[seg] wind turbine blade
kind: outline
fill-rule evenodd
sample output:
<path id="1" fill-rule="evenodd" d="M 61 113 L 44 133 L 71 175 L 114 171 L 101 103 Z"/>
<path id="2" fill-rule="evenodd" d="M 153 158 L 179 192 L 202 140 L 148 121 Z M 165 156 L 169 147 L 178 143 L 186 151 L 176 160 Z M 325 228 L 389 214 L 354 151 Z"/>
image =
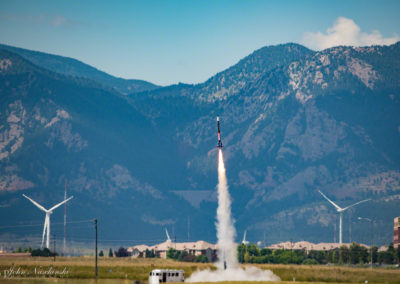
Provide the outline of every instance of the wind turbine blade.
<path id="1" fill-rule="evenodd" d="M 51 212 L 52 211 L 63 204 L 67 202 L 73 198 L 73 196 L 71 196 L 71 197 L 65 200 L 54 206 L 47 211 Z"/>
<path id="2" fill-rule="evenodd" d="M 342 210 L 342 208 L 340 207 L 332 201 L 320 191 L 318 190 L 319 193 L 329 202 L 338 210 Z"/>
<path id="3" fill-rule="evenodd" d="M 166 228 L 165 229 L 168 242 L 169 241 L 171 241 L 169 234 Z"/>
<path id="4" fill-rule="evenodd" d="M 366 202 L 372 200 L 370 199 L 365 199 L 367 200 L 363 200 L 349 206 L 344 208 L 343 211 L 348 209 L 361 203 Z"/>
<path id="5" fill-rule="evenodd" d="M 46 212 L 48 211 L 42 206 L 30 198 L 24 194 L 22 194 L 23 196 L 29 200 L 40 209 Z"/>
<path id="6" fill-rule="evenodd" d="M 244 233 L 242 244 L 243 243 L 247 242 L 246 241 L 246 236 L 247 230 L 245 230 Z"/>

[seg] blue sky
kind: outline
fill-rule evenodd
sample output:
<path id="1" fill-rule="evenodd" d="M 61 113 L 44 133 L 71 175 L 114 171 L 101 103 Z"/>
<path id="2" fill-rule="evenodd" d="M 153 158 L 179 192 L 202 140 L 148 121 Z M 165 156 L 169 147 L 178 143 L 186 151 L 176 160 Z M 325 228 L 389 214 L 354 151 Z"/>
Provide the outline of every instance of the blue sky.
<path id="1" fill-rule="evenodd" d="M 103 1 L 97 0 L 75 1 L 62 1 L 0 0 L 0 43 L 76 58 L 115 76 L 145 80 L 162 85 L 178 83 L 199 83 L 232 65 L 255 50 L 267 45 L 291 42 L 301 43 L 314 49 L 321 49 L 337 44 L 364 45 L 376 43 L 390 43 L 399 39 L 400 33 L 400 1 L 369 0 L 351 1 L 260 1 L 253 0 L 231 1 L 220 0 L 208 1 L 185 0 L 177 1 Z"/>

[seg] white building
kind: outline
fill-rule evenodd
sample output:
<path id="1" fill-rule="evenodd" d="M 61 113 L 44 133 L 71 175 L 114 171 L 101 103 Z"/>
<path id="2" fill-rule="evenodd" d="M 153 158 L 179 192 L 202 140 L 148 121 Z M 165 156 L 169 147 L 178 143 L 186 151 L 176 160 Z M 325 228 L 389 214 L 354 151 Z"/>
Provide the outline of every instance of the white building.
<path id="1" fill-rule="evenodd" d="M 146 257 L 146 250 L 153 251 L 158 257 L 165 258 L 167 257 L 167 252 L 170 248 L 174 249 L 178 251 L 185 251 L 189 254 L 197 256 L 206 255 L 210 262 L 216 253 L 217 247 L 216 245 L 204 241 L 176 243 L 169 240 L 165 241 L 165 242 L 151 246 L 143 245 L 139 245 L 128 248 L 128 253 L 133 257 Z"/>
<path id="2" fill-rule="evenodd" d="M 320 243 L 316 244 L 305 241 L 295 242 L 296 243 L 292 242 L 286 241 L 288 242 L 283 242 L 276 244 L 274 244 L 266 248 L 273 249 L 278 249 L 295 250 L 316 251 L 327 251 L 331 250 L 338 249 L 342 246 L 346 246 L 346 247 L 350 248 L 351 244 L 352 243 L 341 243 L 343 244 L 335 243 Z M 359 244 L 362 246 L 368 248 L 370 247 L 364 244 Z"/>

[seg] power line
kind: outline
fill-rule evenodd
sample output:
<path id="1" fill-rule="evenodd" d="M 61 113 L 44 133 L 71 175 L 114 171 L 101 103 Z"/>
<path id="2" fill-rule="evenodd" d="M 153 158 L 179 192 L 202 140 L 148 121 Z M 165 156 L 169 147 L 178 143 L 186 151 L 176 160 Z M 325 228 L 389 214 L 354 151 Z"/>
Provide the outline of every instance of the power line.
<path id="1" fill-rule="evenodd" d="M 127 239 L 123 240 L 119 239 L 100 239 L 99 237 L 99 243 L 102 242 L 122 242 L 141 243 L 156 243 L 164 241 L 164 239 L 149 239 L 143 240 Z M 93 238 L 69 237 L 70 241 L 93 241 Z M 20 237 L 19 241 L 23 240 L 27 241 L 32 240 L 36 240 L 41 241 L 41 237 L 30 236 L 28 237 Z M 11 240 L 18 240 L 14 237 L 10 236 L 7 238 L 1 238 L 0 236 L 0 240 L 10 239 Z M 62 240 L 61 236 L 57 239 Z M 179 238 L 178 241 L 179 243 Z"/>
<path id="2" fill-rule="evenodd" d="M 0 229 L 9 228 L 26 227 L 43 226 L 43 223 L 34 224 L 20 225 L 5 226 L 1 226 Z M 69 224 L 91 222 L 93 222 L 93 219 L 89 219 L 87 220 L 72 221 L 66 222 Z M 51 225 L 57 225 L 64 224 L 64 222 L 54 222 L 56 223 L 51 223 Z"/>

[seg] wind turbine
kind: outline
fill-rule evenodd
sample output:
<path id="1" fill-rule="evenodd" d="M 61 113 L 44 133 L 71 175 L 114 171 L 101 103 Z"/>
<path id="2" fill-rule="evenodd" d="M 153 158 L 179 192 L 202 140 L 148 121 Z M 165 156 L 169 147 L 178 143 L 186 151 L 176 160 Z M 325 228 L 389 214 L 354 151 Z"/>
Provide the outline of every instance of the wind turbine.
<path id="1" fill-rule="evenodd" d="M 355 206 L 361 203 L 372 200 L 370 199 L 362 200 L 344 208 L 339 207 L 339 206 L 332 201 L 320 191 L 318 190 L 319 193 L 329 202 L 335 207 L 337 212 L 340 214 L 339 217 L 339 244 L 342 244 L 342 226 L 343 212 L 350 208 Z"/>
<path id="2" fill-rule="evenodd" d="M 243 241 L 242 239 L 242 244 L 247 245 L 250 243 L 247 241 L 246 242 L 246 238 L 247 230 L 245 230 L 244 232 Z"/>
<path id="3" fill-rule="evenodd" d="M 29 200 L 40 209 L 46 213 L 44 226 L 43 230 L 42 241 L 41 247 L 43 248 L 43 245 L 46 232 L 47 230 L 46 244 L 46 248 L 49 248 L 50 244 L 50 216 L 56 208 L 60 206 L 73 198 L 73 196 L 61 202 L 49 209 L 46 209 L 42 206 L 27 196 L 23 194 L 23 196 Z"/>

